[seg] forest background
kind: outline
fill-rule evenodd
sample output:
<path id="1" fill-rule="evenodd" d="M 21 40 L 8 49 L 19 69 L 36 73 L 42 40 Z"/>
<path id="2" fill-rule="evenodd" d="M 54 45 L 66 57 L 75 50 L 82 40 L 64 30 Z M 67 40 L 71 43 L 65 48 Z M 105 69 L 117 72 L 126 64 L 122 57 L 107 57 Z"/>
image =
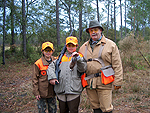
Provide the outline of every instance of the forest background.
<path id="1" fill-rule="evenodd" d="M 104 35 L 115 42 L 118 46 L 120 51 L 124 72 L 124 83 L 121 90 L 113 92 L 114 111 L 119 113 L 121 111 L 125 113 L 130 112 L 138 112 L 145 113 L 149 112 L 150 98 L 150 70 L 149 66 L 150 58 L 150 10 L 150 5 L 149 0 L 124 0 L 124 3 L 120 0 L 55 0 L 1 0 L 0 5 L 0 47 L 1 45 L 0 54 L 0 91 L 0 112 L 16 112 L 21 113 L 26 111 L 31 112 L 36 112 L 36 102 L 32 92 L 32 85 L 31 81 L 32 71 L 32 64 L 41 57 L 41 46 L 43 42 L 48 41 L 53 42 L 55 50 L 54 56 L 58 56 L 65 43 L 65 39 L 74 28 L 73 35 L 77 37 L 79 42 L 79 47 L 86 41 L 89 39 L 89 35 L 85 31 L 88 26 L 90 20 L 98 20 L 104 29 Z M 82 97 L 82 101 L 80 107 L 80 112 L 92 112 L 86 92 L 83 90 Z M 118 20 L 118 15 L 120 15 L 120 24 L 119 30 L 116 30 L 116 20 Z M 99 11 L 102 2 L 106 6 L 102 8 L 101 14 Z M 121 4 L 116 5 L 116 1 Z"/>

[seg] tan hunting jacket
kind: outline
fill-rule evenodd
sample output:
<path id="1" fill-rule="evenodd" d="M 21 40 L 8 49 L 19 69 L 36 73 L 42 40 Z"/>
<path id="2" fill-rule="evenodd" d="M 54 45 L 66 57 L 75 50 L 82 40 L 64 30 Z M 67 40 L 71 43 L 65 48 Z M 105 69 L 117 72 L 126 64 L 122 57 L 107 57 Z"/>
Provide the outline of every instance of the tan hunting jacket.
<path id="1" fill-rule="evenodd" d="M 104 35 L 101 40 L 96 44 L 92 51 L 89 41 L 90 41 L 90 39 L 86 42 L 80 47 L 79 52 L 83 54 L 86 60 L 92 58 L 90 59 L 97 58 L 98 58 L 99 54 L 99 51 L 102 43 L 104 43 L 104 47 L 101 56 L 104 62 L 105 66 L 111 65 L 115 72 L 115 77 L 114 82 L 106 85 L 102 84 L 101 80 L 101 76 L 92 78 L 88 80 L 88 82 L 89 86 L 86 88 L 95 88 L 108 89 L 112 89 L 112 84 L 118 86 L 122 85 L 123 75 L 122 63 L 121 60 L 118 48 L 116 44 L 112 41 L 108 39 L 104 38 L 106 37 Z M 92 74 L 99 73 L 102 66 L 99 62 L 94 61 L 90 61 L 88 62 L 87 63 L 87 68 L 86 72 L 87 76 L 91 75 Z M 86 50 L 86 46 L 87 48 L 87 52 L 85 52 Z"/>

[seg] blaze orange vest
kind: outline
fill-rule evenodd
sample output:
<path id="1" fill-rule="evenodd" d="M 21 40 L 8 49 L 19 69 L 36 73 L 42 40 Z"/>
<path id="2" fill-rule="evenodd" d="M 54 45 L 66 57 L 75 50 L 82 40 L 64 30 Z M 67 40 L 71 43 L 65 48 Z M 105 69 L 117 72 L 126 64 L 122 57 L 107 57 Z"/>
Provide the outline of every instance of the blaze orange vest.
<path id="1" fill-rule="evenodd" d="M 49 65 L 43 65 L 42 59 L 40 57 L 40 59 L 35 62 L 35 63 L 38 67 L 40 71 L 40 74 L 44 76 L 47 74 L 46 71 L 47 70 Z"/>
<path id="2" fill-rule="evenodd" d="M 61 62 L 67 62 L 71 61 L 72 56 L 68 58 L 66 55 L 67 54 L 64 54 L 61 60 Z M 80 57 L 84 57 L 83 56 L 80 52 L 79 55 Z"/>
<path id="3" fill-rule="evenodd" d="M 86 76 L 86 74 L 84 72 L 81 76 L 81 82 L 84 89 L 88 84 L 86 80 L 84 79 Z M 71 58 L 70 56 L 69 58 L 65 55 L 67 54 L 64 54 L 61 60 L 61 62 L 67 62 L 71 61 L 72 56 Z M 84 57 L 83 56 L 80 52 L 79 55 L 80 57 Z"/>

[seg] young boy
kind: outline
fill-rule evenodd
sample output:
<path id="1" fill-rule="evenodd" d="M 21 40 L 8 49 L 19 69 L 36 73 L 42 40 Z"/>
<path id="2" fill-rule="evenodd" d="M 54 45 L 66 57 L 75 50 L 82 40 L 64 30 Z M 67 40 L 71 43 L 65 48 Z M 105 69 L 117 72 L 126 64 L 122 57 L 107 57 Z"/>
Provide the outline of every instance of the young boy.
<path id="1" fill-rule="evenodd" d="M 48 76 L 48 80 L 49 80 L 51 84 L 55 85 L 54 90 L 58 98 L 59 104 L 60 113 L 69 113 L 70 110 L 70 113 L 78 113 L 78 109 L 80 101 L 80 95 L 83 89 L 81 82 L 81 80 L 80 73 L 86 71 L 86 63 L 82 55 L 82 54 L 76 52 L 77 47 L 78 45 L 78 41 L 76 37 L 71 36 L 66 38 L 66 43 L 67 51 L 63 56 L 61 60 L 61 63 L 59 67 L 61 71 L 60 70 L 59 76 L 59 80 L 56 79 L 55 70 L 55 65 L 56 61 L 55 61 L 49 65 L 47 72 Z M 70 64 L 71 62 L 75 63 L 74 67 L 71 67 L 71 70 L 70 68 Z M 59 82 L 58 83 L 56 86 L 55 82 Z"/>
<path id="2" fill-rule="evenodd" d="M 37 100 L 37 104 L 39 113 L 47 113 L 45 112 L 46 110 L 46 102 L 48 105 L 48 113 L 56 113 L 56 100 L 55 96 L 54 89 L 53 85 L 52 85 L 49 83 L 47 74 L 46 69 L 47 71 L 49 64 L 54 60 L 54 56 L 53 58 L 52 54 L 54 50 L 53 45 L 51 42 L 46 42 L 42 44 L 42 50 L 41 48 L 42 54 L 43 54 L 41 58 L 34 63 L 34 73 L 32 78 L 33 88 L 33 93 Z"/>

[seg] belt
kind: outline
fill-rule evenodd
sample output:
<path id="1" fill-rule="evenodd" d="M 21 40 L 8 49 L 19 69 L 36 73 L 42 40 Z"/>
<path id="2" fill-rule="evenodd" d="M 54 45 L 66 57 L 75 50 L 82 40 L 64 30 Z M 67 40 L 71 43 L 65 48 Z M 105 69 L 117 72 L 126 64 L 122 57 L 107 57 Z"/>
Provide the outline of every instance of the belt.
<path id="1" fill-rule="evenodd" d="M 93 74 L 88 76 L 83 79 L 88 80 L 95 77 L 101 76 L 101 72 L 99 73 Z"/>

